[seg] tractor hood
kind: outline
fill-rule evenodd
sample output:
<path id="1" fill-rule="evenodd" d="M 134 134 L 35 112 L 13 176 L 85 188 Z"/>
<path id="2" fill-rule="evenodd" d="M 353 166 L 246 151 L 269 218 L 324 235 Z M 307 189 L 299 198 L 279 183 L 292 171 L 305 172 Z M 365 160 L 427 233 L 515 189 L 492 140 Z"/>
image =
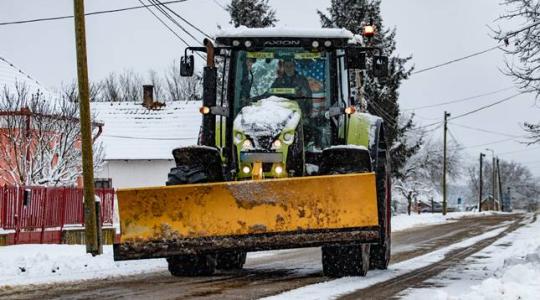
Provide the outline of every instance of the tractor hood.
<path id="1" fill-rule="evenodd" d="M 243 107 L 241 111 L 235 118 L 233 128 L 235 132 L 239 132 L 252 139 L 255 148 L 260 149 L 268 148 L 269 144 L 280 134 L 285 131 L 295 130 L 299 123 L 301 118 L 301 111 L 298 102 L 274 96 L 257 101 L 248 106 Z"/>

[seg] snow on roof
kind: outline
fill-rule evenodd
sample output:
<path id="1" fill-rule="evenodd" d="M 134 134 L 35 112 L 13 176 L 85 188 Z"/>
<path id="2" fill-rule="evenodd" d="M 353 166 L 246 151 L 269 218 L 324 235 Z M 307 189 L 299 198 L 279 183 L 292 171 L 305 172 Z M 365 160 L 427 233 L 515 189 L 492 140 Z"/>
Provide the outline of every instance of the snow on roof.
<path id="1" fill-rule="evenodd" d="M 325 38 L 348 39 L 352 39 L 353 35 L 351 32 L 345 29 L 325 28 L 287 28 L 283 27 L 265 28 L 249 28 L 241 25 L 240 27 L 220 30 L 216 33 L 216 38 L 250 38 L 263 37 L 267 38 L 271 37 L 284 38 Z"/>
<path id="2" fill-rule="evenodd" d="M 201 101 L 179 101 L 177 102 L 168 102 L 166 106 L 158 110 L 148 110 L 139 103 L 127 102 L 91 102 L 91 109 L 99 121 L 104 123 L 103 132 L 99 139 L 104 143 L 105 160 L 136 160 L 159 159 L 173 159 L 172 150 L 177 147 L 193 145 L 197 144 L 198 133 L 201 123 L 201 117 L 199 110 Z"/>
<path id="3" fill-rule="evenodd" d="M 4 58 L 0 56 L 0 90 L 2 94 L 6 87 L 10 93 L 16 93 L 16 85 L 21 85 L 25 86 L 30 94 L 34 94 L 38 91 L 44 94 L 45 97 L 50 97 L 51 93 L 36 80 L 31 77 L 16 66 Z"/>

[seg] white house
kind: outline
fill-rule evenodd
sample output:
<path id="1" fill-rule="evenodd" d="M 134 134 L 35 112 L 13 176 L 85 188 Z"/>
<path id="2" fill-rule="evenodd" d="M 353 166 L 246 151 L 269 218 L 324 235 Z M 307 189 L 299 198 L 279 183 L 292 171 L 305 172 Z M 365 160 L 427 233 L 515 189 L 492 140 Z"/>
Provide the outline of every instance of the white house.
<path id="1" fill-rule="evenodd" d="M 104 123 L 103 132 L 99 139 L 104 143 L 105 157 L 105 164 L 103 169 L 95 174 L 96 179 L 105 183 L 109 182 L 115 188 L 121 188 L 165 185 L 169 171 L 174 165 L 172 149 L 182 146 L 196 145 L 202 118 L 199 112 L 201 101 L 175 101 L 157 109 L 148 109 L 139 103 L 129 102 L 97 102 L 91 103 L 91 107 L 98 120 Z"/>

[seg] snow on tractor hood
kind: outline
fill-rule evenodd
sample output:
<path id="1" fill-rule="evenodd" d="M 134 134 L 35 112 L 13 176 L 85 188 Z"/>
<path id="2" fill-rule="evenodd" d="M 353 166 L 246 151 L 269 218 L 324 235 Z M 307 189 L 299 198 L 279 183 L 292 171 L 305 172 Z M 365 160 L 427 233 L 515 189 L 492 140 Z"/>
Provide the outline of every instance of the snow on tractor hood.
<path id="1" fill-rule="evenodd" d="M 248 106 L 243 107 L 239 114 L 235 118 L 233 127 L 234 131 L 240 132 L 256 140 L 257 137 L 270 137 L 274 138 L 284 131 L 293 130 L 298 126 L 301 118 L 301 111 L 297 102 L 283 98 L 273 96 L 257 101 Z M 257 146 L 257 141 L 254 141 L 256 145 Z"/>

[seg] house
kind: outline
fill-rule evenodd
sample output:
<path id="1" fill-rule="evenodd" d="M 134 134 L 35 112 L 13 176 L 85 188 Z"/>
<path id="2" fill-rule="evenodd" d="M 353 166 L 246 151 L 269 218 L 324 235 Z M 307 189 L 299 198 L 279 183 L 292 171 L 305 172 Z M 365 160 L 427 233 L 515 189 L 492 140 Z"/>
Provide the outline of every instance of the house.
<path id="1" fill-rule="evenodd" d="M 500 205 L 499 201 L 498 201 L 493 198 L 494 197 L 490 195 L 488 196 L 482 200 L 481 205 L 481 210 L 484 211 L 488 211 L 490 210 L 495 211 L 499 211 L 500 209 Z"/>
<path id="2" fill-rule="evenodd" d="M 95 178 L 98 186 L 120 188 L 151 186 L 161 186 L 165 184 L 169 170 L 175 166 L 172 154 L 173 149 L 183 146 L 196 145 L 201 121 L 199 110 L 201 101 L 176 101 L 158 105 L 129 102 L 91 102 L 91 108 L 97 119 L 104 124 L 101 140 L 104 146 L 105 162 L 103 169 L 95 173 Z"/>
<path id="3" fill-rule="evenodd" d="M 20 186 L 25 185 L 50 185 L 59 186 L 74 185 L 78 183 L 80 178 L 80 150 L 79 121 L 77 111 L 66 109 L 77 104 L 68 102 L 62 102 L 39 83 L 4 58 L 0 57 L 0 185 Z M 97 139 L 102 124 L 93 123 L 94 128 L 99 128 L 93 138 Z"/>

